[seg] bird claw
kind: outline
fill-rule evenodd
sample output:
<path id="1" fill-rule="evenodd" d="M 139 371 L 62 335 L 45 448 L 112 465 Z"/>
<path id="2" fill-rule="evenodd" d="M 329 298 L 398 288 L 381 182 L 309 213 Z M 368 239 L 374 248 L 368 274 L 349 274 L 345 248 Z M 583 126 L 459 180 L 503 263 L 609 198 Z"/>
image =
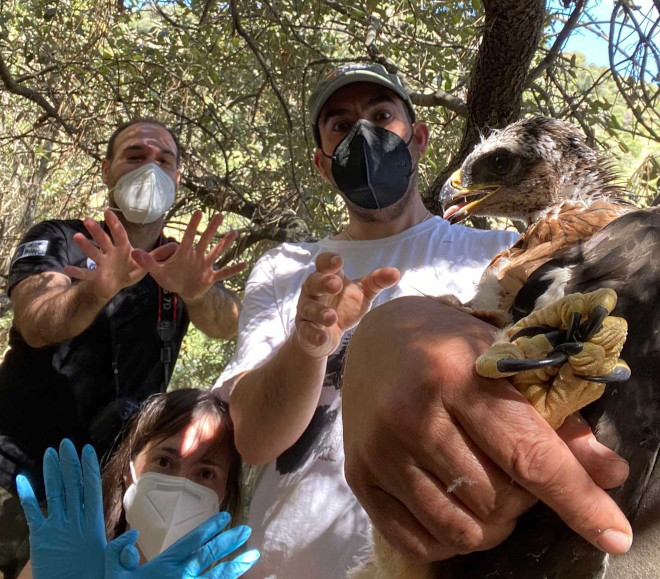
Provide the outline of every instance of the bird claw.
<path id="1" fill-rule="evenodd" d="M 496 365 L 499 372 L 503 374 L 509 374 L 561 365 L 567 362 L 568 358 L 566 354 L 559 353 L 554 356 L 550 356 L 540 359 L 502 359 L 498 360 Z"/>
<path id="2" fill-rule="evenodd" d="M 546 337 L 552 333 L 556 333 L 560 332 L 557 329 L 547 325 L 537 325 L 525 327 L 520 330 L 510 337 L 510 341 L 513 342 L 519 338 L 524 337 L 530 337 L 541 334 L 544 334 Z"/>
<path id="3" fill-rule="evenodd" d="M 605 383 L 624 381 L 630 377 L 630 369 L 619 356 L 626 337 L 627 325 L 624 319 L 608 316 L 616 304 L 616 293 L 608 288 L 585 294 L 571 294 L 546 307 L 533 312 L 503 333 L 504 339 L 497 342 L 477 360 L 477 372 L 484 377 L 510 377 L 511 381 L 554 428 L 559 428 L 566 416 L 600 397 Z"/>
<path id="4" fill-rule="evenodd" d="M 602 329 L 603 322 L 610 312 L 604 306 L 597 305 L 588 316 L 587 320 L 578 327 L 577 334 L 582 341 L 588 341 L 598 332 Z"/>
<path id="5" fill-rule="evenodd" d="M 578 378 L 592 382 L 602 383 L 619 382 L 628 380 L 631 376 L 631 371 L 628 365 L 624 361 L 619 359 L 613 371 L 605 375 L 599 376 L 587 376 L 576 374 L 574 375 Z"/>

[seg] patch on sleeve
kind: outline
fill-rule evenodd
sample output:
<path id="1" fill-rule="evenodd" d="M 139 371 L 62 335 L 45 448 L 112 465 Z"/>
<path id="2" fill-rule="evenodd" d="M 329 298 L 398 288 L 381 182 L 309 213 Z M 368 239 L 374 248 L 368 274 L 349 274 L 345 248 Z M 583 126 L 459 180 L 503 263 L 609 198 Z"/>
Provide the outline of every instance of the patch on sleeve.
<path id="1" fill-rule="evenodd" d="M 17 250 L 13 261 L 15 262 L 22 258 L 38 256 L 46 256 L 49 243 L 49 240 L 35 240 L 20 245 Z"/>

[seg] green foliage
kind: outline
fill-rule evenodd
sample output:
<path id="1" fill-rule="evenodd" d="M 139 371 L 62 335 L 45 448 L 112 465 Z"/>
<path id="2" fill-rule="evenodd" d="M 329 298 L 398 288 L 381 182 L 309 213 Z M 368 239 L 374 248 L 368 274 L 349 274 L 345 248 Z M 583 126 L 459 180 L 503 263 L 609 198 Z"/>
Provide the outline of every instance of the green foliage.
<path id="1" fill-rule="evenodd" d="M 132 0 L 105 2 L 86 0 L 6 0 L 0 3 L 0 55 L 12 80 L 23 92 L 0 90 L 0 272 L 6 277 L 11 253 L 28 226 L 44 218 L 98 216 L 105 194 L 99 170 L 107 137 L 117 123 L 138 116 L 155 116 L 176 129 L 183 147 L 183 184 L 169 222 L 180 229 L 193 209 L 203 208 L 207 216 L 218 210 L 226 214 L 226 225 L 241 232 L 234 252 L 251 265 L 264 250 L 281 241 L 324 236 L 338 231 L 347 220 L 341 200 L 316 174 L 306 100 L 314 84 L 337 64 L 378 60 L 398 71 L 415 97 L 444 91 L 466 102 L 471 72 L 485 27 L 482 1 L 336 0 L 244 0 L 229 3 L 212 0 Z M 615 83 L 612 71 L 587 65 L 581 55 L 560 54 L 547 71 L 528 85 L 523 112 L 570 119 L 587 129 L 593 141 L 613 155 L 639 204 L 644 204 L 657 194 L 659 139 L 645 129 Z M 421 189 L 425 189 L 448 163 L 461 141 L 464 118 L 450 108 L 437 103 L 418 107 L 418 115 L 429 122 L 433 138 L 421 171 Z M 217 343 L 192 331 L 185 343 L 175 376 L 175 386 L 212 384 L 228 358 L 233 343 Z M 543 60 L 572 8 L 550 12 L 534 65 Z M 623 83 L 639 94 L 633 105 L 640 106 L 642 94 L 633 77 L 623 77 Z M 649 107 L 640 109 L 648 125 L 654 128 L 654 99 Z M 44 109 L 43 102 L 50 103 L 57 116 Z M 235 281 L 240 292 L 246 275 Z"/>

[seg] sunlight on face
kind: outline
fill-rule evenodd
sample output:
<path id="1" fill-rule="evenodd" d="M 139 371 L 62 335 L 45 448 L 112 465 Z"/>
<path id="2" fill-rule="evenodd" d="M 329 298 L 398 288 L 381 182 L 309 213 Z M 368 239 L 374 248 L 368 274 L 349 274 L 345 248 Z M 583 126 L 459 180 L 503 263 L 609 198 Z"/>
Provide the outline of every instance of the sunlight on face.
<path id="1" fill-rule="evenodd" d="M 180 452 L 182 456 L 193 454 L 202 446 L 206 444 L 210 444 L 219 432 L 221 424 L 217 418 L 213 417 L 202 417 L 189 425 L 183 432 L 181 443 Z"/>
<path id="2" fill-rule="evenodd" d="M 134 460 L 135 473 L 138 478 L 143 472 L 156 472 L 173 476 L 183 477 L 214 490 L 221 501 L 225 493 L 230 465 L 230 448 L 225 425 L 218 416 L 202 416 L 174 435 L 162 440 L 151 440 Z"/>

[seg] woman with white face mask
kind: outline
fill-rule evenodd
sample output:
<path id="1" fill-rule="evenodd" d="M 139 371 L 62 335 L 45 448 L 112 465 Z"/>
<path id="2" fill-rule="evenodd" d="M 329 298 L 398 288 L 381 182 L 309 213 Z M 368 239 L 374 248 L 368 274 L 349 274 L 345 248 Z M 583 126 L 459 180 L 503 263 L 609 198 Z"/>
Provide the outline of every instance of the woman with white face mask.
<path id="1" fill-rule="evenodd" d="M 145 579 L 156 576 L 160 579 L 234 579 L 248 570 L 258 558 L 258 551 L 249 551 L 209 569 L 211 565 L 237 549 L 248 539 L 250 528 L 241 525 L 219 534 L 231 516 L 240 517 L 240 458 L 234 446 L 232 427 L 226 406 L 209 391 L 184 389 L 150 397 L 128 426 L 125 436 L 103 471 L 105 530 L 100 509 L 100 482 L 93 479 L 95 456 L 89 446 L 82 451 L 82 470 L 72 443 L 65 441 L 60 448 L 60 457 L 50 448 L 44 458 L 44 468 L 49 500 L 49 516 L 45 520 L 26 488 L 26 479 L 19 477 L 17 485 L 30 527 L 31 562 L 18 579 L 55 579 L 78 578 L 82 569 L 88 579 Z M 66 495 L 64 508 L 56 498 L 60 493 Z M 78 513 L 74 507 L 78 502 L 85 504 Z M 100 515 L 93 517 L 95 502 Z M 73 489 L 82 487 L 82 496 Z"/>

